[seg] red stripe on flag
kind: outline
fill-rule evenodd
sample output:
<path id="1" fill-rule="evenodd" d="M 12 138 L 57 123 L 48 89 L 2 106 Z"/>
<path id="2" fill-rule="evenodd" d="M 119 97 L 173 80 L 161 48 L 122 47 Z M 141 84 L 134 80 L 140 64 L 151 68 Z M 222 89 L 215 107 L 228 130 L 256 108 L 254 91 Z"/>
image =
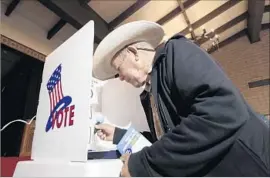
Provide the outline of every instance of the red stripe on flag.
<path id="1" fill-rule="evenodd" d="M 52 104 L 53 106 L 52 99 L 52 92 L 49 92 L 50 106 L 50 110 L 52 113 L 52 108 L 53 110 L 52 106 L 53 108 Z"/>
<path id="2" fill-rule="evenodd" d="M 57 93 L 59 100 L 59 102 L 62 98 L 60 94 L 60 85 L 59 87 L 60 83 L 60 80 L 57 84 Z"/>
<path id="3" fill-rule="evenodd" d="M 56 103 L 54 91 L 54 88 L 52 91 L 53 106 L 53 109 L 55 107 Z"/>
<path id="4" fill-rule="evenodd" d="M 57 91 L 56 92 L 57 89 L 55 84 L 54 92 L 55 100 L 56 101 L 55 106 L 58 102 Z"/>
<path id="5" fill-rule="evenodd" d="M 62 87 L 61 78 L 59 82 L 60 86 L 60 94 L 61 98 L 63 98 L 63 94 Z"/>

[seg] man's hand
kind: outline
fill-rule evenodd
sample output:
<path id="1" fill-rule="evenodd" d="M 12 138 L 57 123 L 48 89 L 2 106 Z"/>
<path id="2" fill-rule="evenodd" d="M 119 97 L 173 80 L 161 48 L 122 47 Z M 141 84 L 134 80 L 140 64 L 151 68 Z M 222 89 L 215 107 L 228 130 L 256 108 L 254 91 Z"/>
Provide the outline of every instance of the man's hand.
<path id="1" fill-rule="evenodd" d="M 107 124 L 98 124 L 100 125 L 96 125 L 95 128 L 98 129 L 97 134 L 100 139 L 107 141 L 113 141 L 114 133 L 115 131 L 115 127 L 111 125 Z"/>
<path id="2" fill-rule="evenodd" d="M 129 174 L 128 163 L 130 155 L 131 154 L 125 154 L 120 158 L 123 162 L 123 166 L 121 172 L 121 177 L 131 177 L 130 172 Z"/>

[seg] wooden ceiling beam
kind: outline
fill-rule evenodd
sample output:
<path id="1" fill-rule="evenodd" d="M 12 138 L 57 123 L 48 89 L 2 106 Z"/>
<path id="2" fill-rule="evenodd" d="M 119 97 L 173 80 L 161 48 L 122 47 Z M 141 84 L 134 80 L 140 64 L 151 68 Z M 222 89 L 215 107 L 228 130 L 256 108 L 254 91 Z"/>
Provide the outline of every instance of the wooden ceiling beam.
<path id="1" fill-rule="evenodd" d="M 79 2 L 77 1 L 72 1 L 44 0 L 38 0 L 39 2 L 53 12 L 63 20 L 70 24 L 71 25 L 78 30 L 90 20 L 94 20 L 95 22 L 95 29 L 100 29 L 95 32 L 94 42 L 98 44 L 104 36 L 108 34 L 109 31 L 107 26 L 96 14 L 92 13 L 91 13 L 87 10 L 81 7 Z"/>
<path id="2" fill-rule="evenodd" d="M 180 6 L 177 7 L 169 13 L 160 19 L 155 23 L 157 23 L 161 25 L 163 25 L 175 17 L 181 13 L 182 13 L 182 10 Z M 187 0 L 183 3 L 184 9 L 188 9 L 189 8 L 193 5 L 197 3 L 200 0 Z"/>
<path id="3" fill-rule="evenodd" d="M 215 34 L 220 34 L 225 31 L 234 26 L 240 22 L 246 19 L 247 19 L 248 15 L 248 12 L 247 11 L 245 12 L 228 22 L 221 26 L 216 29 L 214 33 L 212 32 L 210 32 L 206 35 L 209 36 L 211 38 L 213 38 Z M 201 45 L 207 41 L 209 40 L 205 38 L 201 38 L 203 39 L 198 40 L 198 43 Z"/>
<path id="4" fill-rule="evenodd" d="M 19 4 L 20 0 L 12 0 L 8 6 L 6 10 L 5 15 L 8 16 L 14 11 L 18 4 Z"/>
<path id="5" fill-rule="evenodd" d="M 208 22 L 213 19 L 217 16 L 221 14 L 230 8 L 241 2 L 242 1 L 229 0 L 229 1 L 225 3 L 219 7 L 203 17 L 195 22 L 191 25 L 194 30 L 202 26 Z M 179 33 L 182 33 L 180 34 L 187 35 L 189 32 L 189 27 L 187 27 Z"/>
<path id="6" fill-rule="evenodd" d="M 62 19 L 64 20 L 74 27 L 74 28 L 79 29 L 83 26 L 83 25 L 79 23 L 76 19 L 71 16 L 66 12 L 63 10 L 53 2 L 50 0 L 38 0 L 40 3 L 53 12 Z"/>
<path id="7" fill-rule="evenodd" d="M 141 8 L 147 4 L 147 3 L 151 1 L 149 0 L 137 0 L 136 3 L 135 3 L 127 9 L 117 17 L 109 23 L 109 29 L 111 30 L 120 24 L 129 17 L 136 12 Z"/>
<path id="8" fill-rule="evenodd" d="M 95 11 L 87 4 L 89 4 L 91 0 L 78 0 L 79 3 L 81 7 L 87 10 L 90 14 L 94 14 L 97 20 L 96 21 L 100 22 L 100 21 L 104 24 L 105 24 L 107 29 L 109 29 L 109 24 Z"/>
<path id="9" fill-rule="evenodd" d="M 265 7 L 265 1 L 259 0 L 248 0 L 248 23 L 247 21 L 248 36 L 251 43 L 257 42 L 260 41 L 260 37 L 261 25 L 263 15 Z"/>
<path id="10" fill-rule="evenodd" d="M 60 19 L 49 31 L 47 35 L 47 39 L 49 39 L 50 40 L 54 35 L 60 31 L 63 26 L 68 22 L 64 21 L 66 20 Z"/>
<path id="11" fill-rule="evenodd" d="M 178 3 L 182 11 L 182 13 L 189 29 L 189 31 L 191 34 L 192 39 L 195 39 L 196 37 L 194 30 L 190 21 L 187 15 L 186 10 L 183 4 L 182 0 L 177 0 Z"/>

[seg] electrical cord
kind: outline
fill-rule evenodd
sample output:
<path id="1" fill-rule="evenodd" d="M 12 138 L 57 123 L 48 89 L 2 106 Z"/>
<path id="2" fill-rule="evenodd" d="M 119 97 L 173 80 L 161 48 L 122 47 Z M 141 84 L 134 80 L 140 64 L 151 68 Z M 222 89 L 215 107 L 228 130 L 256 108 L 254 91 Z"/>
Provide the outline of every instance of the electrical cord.
<path id="1" fill-rule="evenodd" d="M 34 119 L 36 116 L 37 115 L 33 116 L 29 122 L 27 122 L 23 120 L 19 119 L 12 121 L 8 123 L 2 128 L 1 128 L 0 132 L 1 132 L 5 129 L 11 124 L 16 122 L 20 122 L 24 123 L 28 125 L 31 124 L 31 123 Z"/>

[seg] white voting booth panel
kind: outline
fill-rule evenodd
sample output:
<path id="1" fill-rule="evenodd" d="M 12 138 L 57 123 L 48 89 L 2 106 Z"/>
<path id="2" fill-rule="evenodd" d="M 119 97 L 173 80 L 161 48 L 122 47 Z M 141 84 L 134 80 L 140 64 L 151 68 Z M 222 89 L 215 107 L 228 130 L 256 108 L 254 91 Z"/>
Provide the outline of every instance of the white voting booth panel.
<path id="1" fill-rule="evenodd" d="M 118 126 L 126 128 L 130 125 L 138 131 L 149 131 L 149 129 L 146 118 L 140 99 L 140 95 L 143 90 L 142 88 L 134 88 L 131 84 L 121 81 L 118 78 L 109 80 L 103 85 L 101 95 L 102 114 L 108 117 L 109 122 Z"/>
<path id="2" fill-rule="evenodd" d="M 32 153 L 31 157 L 33 161 L 22 161 L 18 163 L 14 173 L 14 177 L 73 177 L 77 176 L 81 177 L 85 177 L 119 176 L 122 164 L 120 160 L 97 160 L 87 161 L 87 147 L 89 140 L 90 133 L 89 128 L 91 97 L 92 64 L 94 36 L 94 22 L 90 21 L 76 33 L 72 36 L 48 56 L 45 63 L 43 73 L 36 119 L 36 125 L 32 147 Z"/>

